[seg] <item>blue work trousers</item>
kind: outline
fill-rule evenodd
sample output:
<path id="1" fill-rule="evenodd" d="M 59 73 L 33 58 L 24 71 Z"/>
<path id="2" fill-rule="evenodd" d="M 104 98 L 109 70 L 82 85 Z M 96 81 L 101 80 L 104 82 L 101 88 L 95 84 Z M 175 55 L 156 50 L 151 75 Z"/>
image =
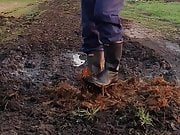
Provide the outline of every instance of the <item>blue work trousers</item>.
<path id="1" fill-rule="evenodd" d="M 121 41 L 122 39 L 122 28 L 119 16 L 118 16 L 124 4 L 124 0 L 81 0 L 82 20 L 82 39 L 83 37 L 82 51 L 85 52 L 100 50 L 103 50 L 103 44 L 110 44 L 113 42 Z"/>

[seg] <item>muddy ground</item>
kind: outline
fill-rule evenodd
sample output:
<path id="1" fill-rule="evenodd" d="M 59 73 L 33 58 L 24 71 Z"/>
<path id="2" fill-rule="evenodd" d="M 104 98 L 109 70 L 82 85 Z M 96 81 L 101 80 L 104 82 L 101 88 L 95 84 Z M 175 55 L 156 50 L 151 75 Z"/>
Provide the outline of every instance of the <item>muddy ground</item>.
<path id="1" fill-rule="evenodd" d="M 30 19 L 22 18 L 19 22 L 25 30 L 24 34 L 19 35 L 16 39 L 7 42 L 0 45 L 0 133 L 3 135 L 50 135 L 93 134 L 106 135 L 110 134 L 119 135 L 133 134 L 138 135 L 177 135 L 180 133 L 179 100 L 179 92 L 180 88 L 175 84 L 177 80 L 177 75 L 169 62 L 164 57 L 160 55 L 154 50 L 147 47 L 141 43 L 136 41 L 125 35 L 125 42 L 121 67 L 119 72 L 121 80 L 117 86 L 107 88 L 103 96 L 100 89 L 92 87 L 85 84 L 82 79 L 82 71 L 87 64 L 77 67 L 73 66 L 73 61 L 72 56 L 79 51 L 81 43 L 80 18 L 80 7 L 79 0 L 53 0 L 53 1 L 43 3 L 40 7 L 43 11 L 40 15 Z M 150 124 L 142 124 L 141 118 L 137 113 L 141 110 L 149 111 L 150 119 L 152 120 Z M 91 112 L 96 111 L 98 113 L 88 115 L 87 111 Z M 1 23 L 8 18 L 1 17 Z M 124 26 L 131 22 L 124 20 Z M 12 28 L 15 26 L 12 22 Z M 80 53 L 83 57 L 85 55 Z"/>

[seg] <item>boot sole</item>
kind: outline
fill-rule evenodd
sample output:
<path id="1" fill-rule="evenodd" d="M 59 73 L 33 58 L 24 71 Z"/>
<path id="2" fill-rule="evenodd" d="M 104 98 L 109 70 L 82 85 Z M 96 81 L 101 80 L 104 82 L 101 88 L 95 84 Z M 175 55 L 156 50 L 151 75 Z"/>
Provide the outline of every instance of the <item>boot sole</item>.
<path id="1" fill-rule="evenodd" d="M 112 81 L 110 84 L 104 85 L 102 84 L 104 83 L 100 83 L 92 82 L 93 84 L 99 87 L 106 87 L 106 88 L 110 86 L 116 85 L 118 82 L 118 80 L 114 80 L 116 81 Z"/>

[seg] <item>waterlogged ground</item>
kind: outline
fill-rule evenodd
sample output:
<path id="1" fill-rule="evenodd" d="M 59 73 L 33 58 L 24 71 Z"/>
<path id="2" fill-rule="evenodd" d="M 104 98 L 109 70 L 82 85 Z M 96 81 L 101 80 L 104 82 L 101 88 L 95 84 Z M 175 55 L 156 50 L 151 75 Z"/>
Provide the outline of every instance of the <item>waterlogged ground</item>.
<path id="1" fill-rule="evenodd" d="M 80 5 L 79 0 L 62 1 L 54 0 L 49 2 L 45 2 L 41 7 L 44 11 L 38 18 L 34 19 L 24 20 L 27 25 L 25 32 L 16 39 L 0 45 L 0 132 L 3 135 L 14 135 L 18 134 L 29 135 L 39 134 L 48 135 L 90 134 L 107 135 L 124 135 L 128 134 L 143 135 L 176 135 L 180 132 L 179 117 L 179 92 L 180 88 L 175 84 L 178 77 L 176 73 L 177 68 L 173 68 L 171 63 L 160 53 L 129 36 L 124 36 L 125 40 L 121 67 L 119 73 L 121 80 L 117 85 L 107 88 L 103 96 L 100 88 L 92 87 L 84 83 L 82 79 L 82 70 L 86 67 L 85 58 L 85 54 L 79 52 L 81 43 L 80 20 Z M 130 22 L 124 21 L 124 26 L 128 26 Z"/>

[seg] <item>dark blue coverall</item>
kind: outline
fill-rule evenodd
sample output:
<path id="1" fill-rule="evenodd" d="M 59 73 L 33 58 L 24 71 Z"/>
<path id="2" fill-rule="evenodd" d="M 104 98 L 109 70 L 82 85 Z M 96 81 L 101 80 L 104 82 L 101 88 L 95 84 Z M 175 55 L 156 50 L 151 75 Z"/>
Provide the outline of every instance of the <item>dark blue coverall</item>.
<path id="1" fill-rule="evenodd" d="M 124 0 L 81 0 L 82 16 L 82 34 L 83 40 L 82 51 L 88 53 L 86 52 L 92 51 L 103 50 L 103 44 L 108 44 L 114 42 L 121 41 L 122 39 L 122 28 L 119 16 L 118 15 L 124 4 Z"/>

